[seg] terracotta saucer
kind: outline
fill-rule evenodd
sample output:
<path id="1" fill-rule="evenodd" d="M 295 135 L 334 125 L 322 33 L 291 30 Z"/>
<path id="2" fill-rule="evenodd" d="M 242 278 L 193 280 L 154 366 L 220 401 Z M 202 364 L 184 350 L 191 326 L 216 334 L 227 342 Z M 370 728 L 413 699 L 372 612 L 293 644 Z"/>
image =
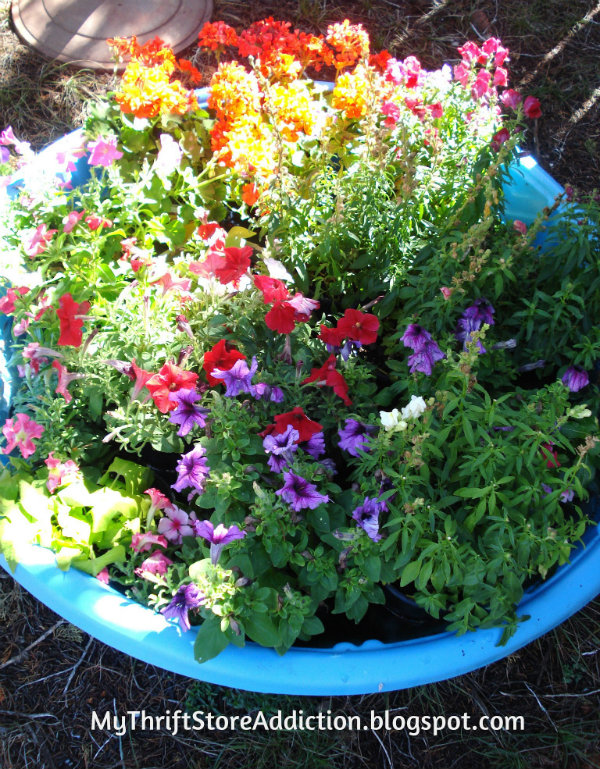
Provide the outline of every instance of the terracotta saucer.
<path id="1" fill-rule="evenodd" d="M 41 53 L 54 59 L 96 69 L 113 69 L 113 61 L 110 48 L 106 43 L 107 38 L 136 36 L 141 43 L 158 36 L 177 52 L 194 43 L 201 28 L 210 18 L 213 7 L 213 0 L 12 0 L 12 16 L 16 31 L 23 41 Z"/>

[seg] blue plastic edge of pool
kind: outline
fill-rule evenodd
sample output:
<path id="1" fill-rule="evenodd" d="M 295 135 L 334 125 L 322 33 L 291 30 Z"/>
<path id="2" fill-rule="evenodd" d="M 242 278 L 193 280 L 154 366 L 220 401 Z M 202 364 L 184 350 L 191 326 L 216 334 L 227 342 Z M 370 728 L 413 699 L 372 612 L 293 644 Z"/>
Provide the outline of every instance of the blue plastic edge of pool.
<path id="1" fill-rule="evenodd" d="M 552 577 L 526 594 L 519 606 L 519 615 L 529 615 L 506 645 L 499 647 L 500 629 L 480 630 L 460 636 L 448 633 L 388 644 L 373 640 L 358 646 L 343 642 L 330 649 L 292 648 L 281 658 L 272 650 L 249 643 L 242 649 L 229 647 L 217 657 L 201 665 L 194 660 L 193 649 L 196 633 L 193 629 L 184 633 L 173 623 L 86 574 L 73 569 L 66 572 L 57 569 L 52 551 L 33 545 L 25 549 L 13 577 L 26 589 L 55 612 L 99 640 L 133 657 L 182 675 L 216 684 L 261 692 L 318 696 L 364 694 L 407 688 L 455 677 L 496 661 L 516 651 L 563 622 L 600 593 L 600 529 L 592 526 L 586 534 L 586 544 L 573 551 L 570 563 L 560 567 Z M 551 205 L 563 188 L 543 170 L 532 157 L 524 156 L 510 169 L 508 182 L 505 186 L 505 218 L 531 223 L 542 208 Z M 81 133 L 77 131 L 64 137 L 38 155 L 35 162 L 46 166 L 52 163 L 57 148 L 63 150 L 80 142 Z M 75 186 L 84 182 L 89 172 L 83 158 L 72 178 Z M 0 554 L 0 566 L 8 571 L 6 560 Z M 206 103 L 205 94 L 200 92 L 201 107 Z M 6 370 L 5 360 L 0 360 L 0 369 Z"/>

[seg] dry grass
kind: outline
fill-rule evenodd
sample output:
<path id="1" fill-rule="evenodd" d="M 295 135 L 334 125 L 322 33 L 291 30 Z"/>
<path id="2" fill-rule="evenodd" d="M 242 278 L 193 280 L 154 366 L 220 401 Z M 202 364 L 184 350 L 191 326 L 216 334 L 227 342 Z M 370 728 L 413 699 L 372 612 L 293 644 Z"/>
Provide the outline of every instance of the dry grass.
<path id="1" fill-rule="evenodd" d="M 123 656 L 66 624 L 16 586 L 8 575 L 0 575 L 0 766 L 4 769 L 87 767 L 128 769 L 230 767 L 352 767 L 470 769 L 486 764 L 497 769 L 600 768 L 600 602 L 595 602 L 564 625 L 508 659 L 449 682 L 391 694 L 321 700 L 263 697 L 196 683 Z M 387 47 L 400 58 L 415 53 L 430 68 L 455 58 L 455 47 L 468 38 L 499 36 L 510 49 L 513 84 L 542 99 L 544 113 L 535 129 L 522 138 L 556 179 L 588 190 L 600 186 L 600 3 L 593 0 L 356 0 L 347 3 L 340 0 L 216 0 L 215 16 L 239 28 L 270 14 L 316 32 L 345 17 L 366 24 L 377 47 Z M 156 715 L 185 705 L 190 708 L 236 713 L 277 706 L 286 711 L 301 707 L 307 712 L 320 708 L 351 714 L 405 708 L 404 713 L 429 715 L 467 712 L 526 716 L 526 731 L 489 734 L 466 732 L 414 736 L 384 733 L 256 733 L 249 735 L 196 733 L 173 738 L 162 732 L 130 732 L 122 738 L 108 732 L 90 732 L 91 710 L 118 712 L 143 708 Z M 12 124 L 17 134 L 39 148 L 83 122 L 88 102 L 111 87 L 112 78 L 47 62 L 22 45 L 9 30 L 7 0 L 0 3 L 0 126 Z M 189 51 L 205 72 L 211 72 L 208 57 Z M 50 630 L 25 656 L 9 663 Z"/>

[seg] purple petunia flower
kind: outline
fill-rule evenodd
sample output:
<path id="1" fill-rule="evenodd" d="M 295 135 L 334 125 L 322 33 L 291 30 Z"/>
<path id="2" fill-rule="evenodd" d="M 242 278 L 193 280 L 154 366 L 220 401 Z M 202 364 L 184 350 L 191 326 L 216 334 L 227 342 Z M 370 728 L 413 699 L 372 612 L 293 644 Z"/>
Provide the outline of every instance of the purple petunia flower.
<path id="1" fill-rule="evenodd" d="M 216 527 L 208 520 L 194 522 L 194 531 L 197 537 L 201 537 L 210 542 L 210 548 L 211 562 L 216 565 L 221 552 L 224 546 L 235 540 L 243 539 L 246 535 L 245 531 L 240 530 L 238 526 L 234 524 L 229 527 L 225 527 L 221 522 Z"/>
<path id="2" fill-rule="evenodd" d="M 433 341 L 431 334 L 418 324 L 410 324 L 401 338 L 404 344 L 404 346 L 413 349 L 415 352 L 420 350 L 429 342 Z"/>
<path id="3" fill-rule="evenodd" d="M 263 445 L 265 452 L 271 455 L 268 461 L 268 465 L 271 470 L 276 473 L 282 472 L 285 467 L 291 465 L 292 461 L 292 454 L 296 452 L 298 447 L 297 442 L 299 439 L 299 432 L 289 424 L 283 433 L 267 435 L 263 441 Z"/>
<path id="4" fill-rule="evenodd" d="M 252 393 L 253 386 L 251 380 L 257 369 L 257 360 L 255 356 L 252 359 L 251 367 L 249 369 L 245 360 L 241 359 L 236 361 L 231 369 L 225 371 L 215 368 L 211 373 L 214 378 L 218 379 L 222 379 L 226 386 L 225 397 L 234 397 L 243 392 Z"/>
<path id="5" fill-rule="evenodd" d="M 306 480 L 290 471 L 291 472 L 284 472 L 284 486 L 275 492 L 291 505 L 292 509 L 297 512 L 304 508 L 315 509 L 320 505 L 329 501 L 328 496 L 319 493 L 315 485 L 310 483 Z"/>
<path id="6" fill-rule="evenodd" d="M 281 388 L 263 383 L 258 383 L 252 386 L 251 393 L 257 400 L 266 399 L 278 403 L 283 402 L 284 398 L 284 394 Z"/>
<path id="7" fill-rule="evenodd" d="M 381 540 L 382 536 L 379 532 L 379 516 L 381 512 L 388 508 L 386 505 L 378 500 L 366 497 L 362 505 L 358 506 L 352 513 L 352 518 L 356 521 L 358 526 L 363 529 L 370 538 L 375 542 Z"/>
<path id="8" fill-rule="evenodd" d="M 161 613 L 167 618 L 177 619 L 183 631 L 190 630 L 190 624 L 188 614 L 189 610 L 194 609 L 202 605 L 206 599 L 196 584 L 192 583 L 181 586 L 177 591 L 168 605 L 161 610 Z"/>
<path id="9" fill-rule="evenodd" d="M 412 373 L 418 371 L 430 376 L 436 362 L 446 357 L 444 353 L 439 348 L 435 341 L 432 340 L 408 357 L 409 372 Z"/>
<path id="10" fill-rule="evenodd" d="M 205 457 L 206 451 L 202 446 L 197 446 L 189 452 L 182 455 L 180 460 L 176 467 L 178 474 L 178 480 L 170 487 L 179 492 L 188 487 L 192 488 L 201 495 L 204 491 L 204 482 L 210 471 Z M 193 492 L 189 495 L 188 500 L 193 496 Z"/>
<path id="11" fill-rule="evenodd" d="M 479 330 L 483 324 L 494 325 L 494 308 L 485 298 L 479 298 L 470 306 L 464 311 L 458 322 L 458 328 L 455 334 L 456 339 L 463 342 L 463 348 L 466 349 L 467 343 L 471 341 L 472 333 Z M 487 352 L 479 339 L 477 343 L 479 355 Z"/>
<path id="12" fill-rule="evenodd" d="M 560 493 L 560 501 L 564 503 L 571 502 L 574 498 L 575 494 L 573 489 L 568 488 L 568 489 Z M 542 483 L 542 489 L 546 495 L 547 495 L 553 492 L 553 488 L 548 484 Z"/>
<path id="13" fill-rule="evenodd" d="M 303 448 L 307 453 L 315 459 L 319 459 L 326 451 L 323 431 L 313 434 L 304 445 Z"/>
<path id="14" fill-rule="evenodd" d="M 493 316 L 495 311 L 493 307 L 485 298 L 482 297 L 475 300 L 473 304 L 464 311 L 462 317 L 470 319 L 478 323 L 477 329 L 481 327 L 482 324 L 494 325 L 494 320 Z"/>
<path id="15" fill-rule="evenodd" d="M 171 412 L 169 417 L 169 421 L 180 426 L 177 435 L 183 437 L 187 435 L 195 424 L 202 428 L 207 424 L 205 418 L 209 410 L 194 403 L 202 397 L 193 389 L 181 389 L 174 392 L 169 395 L 169 399 L 177 403 L 176 409 Z"/>
<path id="16" fill-rule="evenodd" d="M 589 377 L 586 371 L 580 367 L 576 366 L 570 366 L 566 371 L 561 380 L 566 387 L 572 392 L 577 392 L 585 387 L 589 384 Z"/>
<path id="17" fill-rule="evenodd" d="M 345 420 L 345 426 L 338 431 L 340 438 L 339 447 L 348 452 L 351 456 L 360 457 L 359 451 L 368 452 L 369 436 L 375 432 L 375 427 L 350 418 Z"/>

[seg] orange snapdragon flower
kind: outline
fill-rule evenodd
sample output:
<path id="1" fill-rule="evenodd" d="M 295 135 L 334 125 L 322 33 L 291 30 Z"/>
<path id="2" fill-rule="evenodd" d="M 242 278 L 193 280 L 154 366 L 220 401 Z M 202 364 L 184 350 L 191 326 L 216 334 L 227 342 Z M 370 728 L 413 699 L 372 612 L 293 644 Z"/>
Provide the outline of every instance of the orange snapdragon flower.
<path id="1" fill-rule="evenodd" d="M 335 58 L 334 65 L 338 70 L 354 65 L 360 60 L 366 58 L 369 54 L 370 49 L 369 36 L 365 29 L 359 24 L 353 25 L 346 19 L 341 23 L 330 25 L 327 30 L 326 41 L 335 51 Z"/>
<path id="2" fill-rule="evenodd" d="M 356 71 L 351 73 L 344 73 L 339 76 L 334 87 L 332 95 L 332 106 L 344 113 L 346 117 L 351 119 L 363 117 L 367 113 L 368 107 L 368 96 L 370 86 L 362 71 Z"/>

